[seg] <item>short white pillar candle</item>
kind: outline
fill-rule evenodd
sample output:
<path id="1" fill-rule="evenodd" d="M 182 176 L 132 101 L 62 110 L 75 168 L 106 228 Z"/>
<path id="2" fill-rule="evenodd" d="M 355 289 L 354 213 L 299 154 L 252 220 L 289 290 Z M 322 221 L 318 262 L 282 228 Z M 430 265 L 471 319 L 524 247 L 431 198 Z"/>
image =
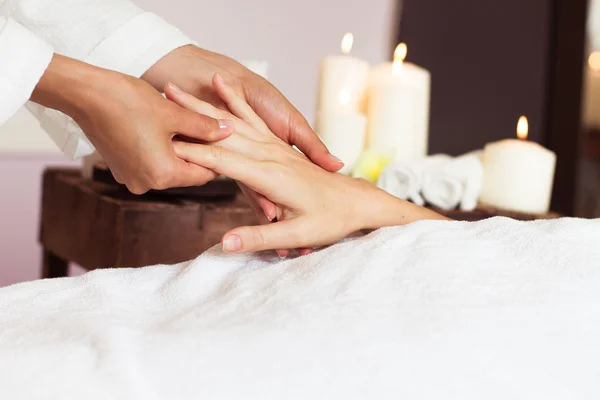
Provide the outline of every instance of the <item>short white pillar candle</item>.
<path id="1" fill-rule="evenodd" d="M 484 148 L 483 159 L 484 175 L 482 193 L 480 199 L 481 203 L 505 210 L 533 214 L 544 214 L 549 211 L 553 184 L 556 160 L 556 154 L 536 143 L 526 140 L 528 132 L 528 123 L 526 117 L 521 117 L 517 128 L 519 139 L 507 139 L 488 144 Z"/>

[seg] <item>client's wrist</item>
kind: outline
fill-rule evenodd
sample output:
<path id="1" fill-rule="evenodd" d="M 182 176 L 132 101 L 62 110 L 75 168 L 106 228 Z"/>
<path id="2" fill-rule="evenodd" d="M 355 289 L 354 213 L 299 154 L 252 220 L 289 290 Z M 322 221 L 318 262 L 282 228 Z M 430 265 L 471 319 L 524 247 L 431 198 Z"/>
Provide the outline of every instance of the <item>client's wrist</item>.
<path id="1" fill-rule="evenodd" d="M 446 220 L 449 219 L 424 207 L 419 206 L 405 200 L 399 199 L 376 187 L 372 186 L 370 191 L 363 197 L 365 205 L 363 205 L 360 219 L 362 225 L 360 229 L 365 230 L 393 226 L 403 225 L 422 220 Z"/>

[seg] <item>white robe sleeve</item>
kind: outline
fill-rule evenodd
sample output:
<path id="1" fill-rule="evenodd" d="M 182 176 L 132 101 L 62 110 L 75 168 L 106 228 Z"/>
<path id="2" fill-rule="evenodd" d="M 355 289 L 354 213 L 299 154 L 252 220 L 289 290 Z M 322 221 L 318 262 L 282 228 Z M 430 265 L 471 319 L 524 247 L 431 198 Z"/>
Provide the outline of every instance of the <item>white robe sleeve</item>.
<path id="1" fill-rule="evenodd" d="M 193 43 L 187 36 L 154 14 L 145 12 L 127 0 L 12 0 L 12 6 L 3 12 L 11 14 L 11 18 L 18 22 L 34 34 L 52 45 L 56 53 L 84 61 L 97 66 L 139 77 L 160 59 L 176 48 Z M 46 109 L 30 102 L 28 107 L 40 121 L 42 125 L 63 152 L 72 158 L 76 158 L 90 154 L 94 151 L 93 147 L 73 120 L 58 111 Z M 0 16 L 2 11 L 0 0 Z"/>
<path id="2" fill-rule="evenodd" d="M 34 35 L 24 27 L 13 20 L 0 17 L 0 126 L 9 120 L 30 97 L 35 87 L 52 59 L 53 53 L 52 47 Z"/>

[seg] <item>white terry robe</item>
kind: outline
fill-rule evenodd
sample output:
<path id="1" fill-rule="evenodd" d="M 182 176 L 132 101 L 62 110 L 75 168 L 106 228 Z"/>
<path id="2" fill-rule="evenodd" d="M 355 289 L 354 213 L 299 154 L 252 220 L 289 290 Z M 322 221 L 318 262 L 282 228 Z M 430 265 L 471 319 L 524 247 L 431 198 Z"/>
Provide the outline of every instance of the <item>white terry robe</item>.
<path id="1" fill-rule="evenodd" d="M 176 48 L 193 43 L 191 39 L 156 15 L 145 12 L 128 0 L 0 0 L 0 126 L 12 117 L 28 100 L 32 92 L 51 60 L 54 52 L 101 67 L 139 77 L 161 58 Z M 30 103 L 26 105 L 40 121 L 42 126 L 66 155 L 75 158 L 91 154 L 94 149 L 75 122 L 60 112 Z"/>

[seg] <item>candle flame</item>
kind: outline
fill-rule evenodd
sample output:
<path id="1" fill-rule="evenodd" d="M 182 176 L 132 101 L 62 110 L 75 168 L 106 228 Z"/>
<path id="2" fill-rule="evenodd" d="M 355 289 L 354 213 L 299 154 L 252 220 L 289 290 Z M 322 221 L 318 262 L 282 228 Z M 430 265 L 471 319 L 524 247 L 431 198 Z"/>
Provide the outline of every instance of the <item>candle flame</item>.
<path id="1" fill-rule="evenodd" d="M 394 52 L 394 62 L 397 62 L 402 63 L 405 61 L 407 54 L 407 45 L 404 43 L 399 43 Z"/>
<path id="2" fill-rule="evenodd" d="M 526 140 L 528 136 L 529 126 L 527 118 L 525 116 L 521 116 L 519 119 L 517 127 L 517 134 L 518 138 L 522 140 Z"/>
<path id="3" fill-rule="evenodd" d="M 600 51 L 594 51 L 590 56 L 588 60 L 589 67 L 594 71 L 600 71 Z"/>
<path id="4" fill-rule="evenodd" d="M 354 40 L 354 37 L 352 33 L 346 33 L 343 38 L 341 45 L 341 49 L 342 53 L 346 55 L 350 53 L 352 49 Z"/>
<path id="5" fill-rule="evenodd" d="M 404 43 L 400 43 L 396 48 L 394 52 L 394 57 L 392 65 L 393 71 L 394 73 L 398 73 L 402 70 L 404 62 L 406 58 L 407 54 L 407 45 Z"/>

